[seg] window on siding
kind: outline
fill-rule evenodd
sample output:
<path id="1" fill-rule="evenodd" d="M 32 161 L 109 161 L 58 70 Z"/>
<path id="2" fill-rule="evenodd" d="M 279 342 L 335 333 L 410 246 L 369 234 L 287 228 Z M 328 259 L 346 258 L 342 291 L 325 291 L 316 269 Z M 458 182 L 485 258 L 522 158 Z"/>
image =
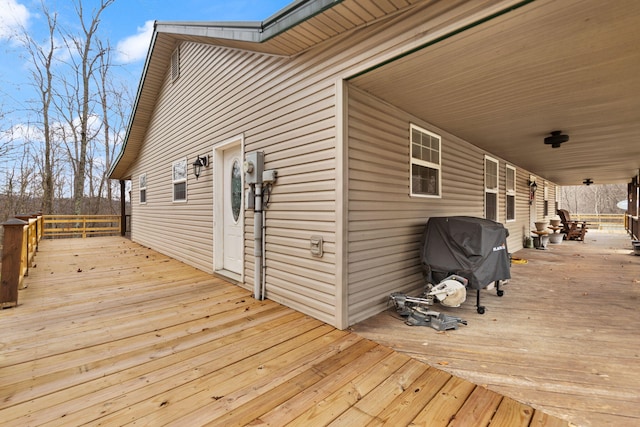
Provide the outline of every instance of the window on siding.
<path id="1" fill-rule="evenodd" d="M 506 202 L 506 221 L 515 221 L 516 217 L 516 169 L 510 165 L 506 165 L 506 176 L 505 174 L 506 182 L 505 188 Z"/>
<path id="2" fill-rule="evenodd" d="M 173 163 L 172 170 L 173 194 L 173 202 L 183 202 L 187 200 L 187 159 L 185 158 L 177 161 Z"/>
<path id="3" fill-rule="evenodd" d="M 141 174 L 139 177 L 139 202 L 140 204 L 144 204 L 146 203 L 146 199 L 147 181 L 146 172 L 145 174 Z"/>
<path id="4" fill-rule="evenodd" d="M 180 51 L 178 46 L 173 52 L 171 56 L 171 76 L 172 82 L 175 82 L 178 78 L 180 74 Z"/>
<path id="5" fill-rule="evenodd" d="M 485 155 L 485 218 L 495 221 L 498 221 L 498 182 L 499 164 L 497 160 Z"/>
<path id="6" fill-rule="evenodd" d="M 544 217 L 547 217 L 549 214 L 549 209 L 548 190 L 548 186 L 546 182 L 545 181 L 543 192 L 544 190 L 543 214 Z"/>
<path id="7" fill-rule="evenodd" d="M 441 137 L 438 135 L 411 124 L 410 129 L 411 173 L 410 186 L 410 193 L 412 196 L 441 197 Z"/>

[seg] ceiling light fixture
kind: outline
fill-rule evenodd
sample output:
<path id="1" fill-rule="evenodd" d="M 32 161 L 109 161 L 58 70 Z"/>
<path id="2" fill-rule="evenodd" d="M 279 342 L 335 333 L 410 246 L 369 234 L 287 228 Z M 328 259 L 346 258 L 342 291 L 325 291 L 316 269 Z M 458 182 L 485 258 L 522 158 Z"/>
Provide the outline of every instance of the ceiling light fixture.
<path id="1" fill-rule="evenodd" d="M 563 132 L 558 130 L 559 131 L 553 131 L 551 132 L 551 136 L 545 137 L 544 142 L 544 143 L 552 146 L 552 148 L 558 148 L 560 147 L 562 143 L 566 142 L 569 140 L 569 136 L 561 133 Z"/>

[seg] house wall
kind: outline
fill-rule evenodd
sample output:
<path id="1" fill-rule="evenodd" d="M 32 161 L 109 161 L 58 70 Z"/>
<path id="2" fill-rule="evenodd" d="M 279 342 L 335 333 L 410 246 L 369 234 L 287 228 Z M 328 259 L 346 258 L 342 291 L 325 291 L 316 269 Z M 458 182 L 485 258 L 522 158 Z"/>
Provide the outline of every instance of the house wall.
<path id="1" fill-rule="evenodd" d="M 482 12 L 481 2 L 459 2 L 459 8 L 429 4 L 331 40 L 290 59 L 184 41 L 180 45 L 180 76 L 174 83 L 167 72 L 140 153 L 130 172 L 132 180 L 132 239 L 207 272 L 213 272 L 214 244 L 214 166 L 205 169 L 196 181 L 190 166 L 198 155 L 211 154 L 214 146 L 242 134 L 245 154 L 261 149 L 265 154 L 265 168 L 279 171 L 265 216 L 267 297 L 338 327 L 345 327 L 383 309 L 390 291 L 416 289 L 422 277 L 417 268 L 415 250 L 423 224 L 430 215 L 483 215 L 483 152 L 472 145 L 357 91 L 348 100 L 349 135 L 342 137 L 342 79 L 436 36 L 432 29 L 456 28 Z M 443 134 L 443 199 L 408 199 L 408 125 L 410 121 Z M 527 192 L 520 188 L 529 176 L 518 169 L 518 221 L 507 225 L 512 233 L 508 244 L 520 245 L 528 216 Z M 189 167 L 186 203 L 172 203 L 171 162 L 186 156 Z M 254 272 L 253 212 L 245 211 L 245 262 L 241 286 L 252 289 Z M 324 238 L 324 254 L 320 259 L 311 255 L 308 242 L 314 234 Z M 138 176 L 147 173 L 147 204 L 138 203 Z M 348 193 L 342 165 L 349 166 Z M 500 216 L 504 218 L 504 193 L 500 194 Z M 504 187 L 504 161 L 500 160 L 501 182 Z M 344 306 L 347 302 L 352 306 L 346 314 Z M 433 17 L 434 27 L 425 24 Z"/>
<path id="2" fill-rule="evenodd" d="M 244 153 L 263 149 L 267 168 L 278 170 L 278 178 L 266 214 L 267 277 L 269 298 L 278 301 L 330 323 L 334 323 L 335 297 L 335 126 L 334 115 L 335 93 L 333 80 L 316 83 L 323 70 L 304 60 L 298 61 L 199 44 L 184 42 L 180 45 L 180 77 L 174 82 L 166 76 L 144 144 L 132 172 L 132 239 L 205 271 L 213 273 L 213 188 L 214 166 L 205 169 L 196 181 L 190 166 L 197 155 L 212 154 L 213 145 L 243 134 L 245 142 Z M 189 167 L 186 203 L 172 203 L 171 167 L 173 162 L 185 156 Z M 253 288 L 253 211 L 245 211 L 245 258 L 243 286 Z M 311 257 L 308 238 L 320 233 L 325 241 L 323 258 Z M 147 172 L 147 204 L 139 204 L 138 176 Z"/>
<path id="3" fill-rule="evenodd" d="M 512 252 L 522 248 L 524 235 L 529 236 L 528 172 L 516 166 L 516 221 L 506 223 L 505 178 L 506 162 L 494 154 L 485 152 L 471 144 L 421 119 L 412 116 L 360 90 L 350 87 L 348 107 L 348 160 L 349 170 L 348 273 L 349 323 L 353 324 L 387 308 L 389 294 L 397 291 L 414 294 L 424 286 L 419 256 L 420 238 L 429 217 L 463 215 L 484 217 L 484 155 L 488 154 L 499 161 L 499 220 L 509 229 L 508 249 Z M 409 197 L 410 162 L 409 141 L 409 128 L 412 123 L 442 136 L 442 198 Z"/>

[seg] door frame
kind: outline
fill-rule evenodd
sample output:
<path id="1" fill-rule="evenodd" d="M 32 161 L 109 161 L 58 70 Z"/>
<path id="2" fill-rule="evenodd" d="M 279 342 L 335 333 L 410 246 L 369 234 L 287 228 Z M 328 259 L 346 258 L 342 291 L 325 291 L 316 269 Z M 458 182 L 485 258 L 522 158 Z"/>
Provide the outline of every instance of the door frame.
<path id="1" fill-rule="evenodd" d="M 224 151 L 234 148 L 239 147 L 241 160 L 244 159 L 244 134 L 238 135 L 213 145 L 213 166 L 214 170 L 213 189 L 213 267 L 214 272 L 241 283 L 244 281 L 244 263 L 245 259 L 244 240 L 244 193 L 243 195 L 243 205 L 240 214 L 240 221 L 242 224 L 242 237 L 243 241 L 242 250 L 242 266 L 240 274 L 224 269 L 224 188 L 221 187 L 224 185 Z M 244 192 L 244 173 L 242 176 L 242 187 Z"/>

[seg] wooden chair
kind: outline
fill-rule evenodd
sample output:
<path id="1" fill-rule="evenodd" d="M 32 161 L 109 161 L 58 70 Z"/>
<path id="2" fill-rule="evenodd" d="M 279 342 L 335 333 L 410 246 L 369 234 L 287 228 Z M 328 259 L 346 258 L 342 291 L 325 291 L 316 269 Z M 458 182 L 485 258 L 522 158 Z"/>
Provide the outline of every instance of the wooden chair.
<path id="1" fill-rule="evenodd" d="M 568 211 L 564 209 L 558 209 L 557 214 L 560 216 L 563 227 L 561 232 L 565 234 L 564 240 L 576 240 L 583 241 L 588 228 L 586 222 L 582 221 L 572 221 Z"/>

